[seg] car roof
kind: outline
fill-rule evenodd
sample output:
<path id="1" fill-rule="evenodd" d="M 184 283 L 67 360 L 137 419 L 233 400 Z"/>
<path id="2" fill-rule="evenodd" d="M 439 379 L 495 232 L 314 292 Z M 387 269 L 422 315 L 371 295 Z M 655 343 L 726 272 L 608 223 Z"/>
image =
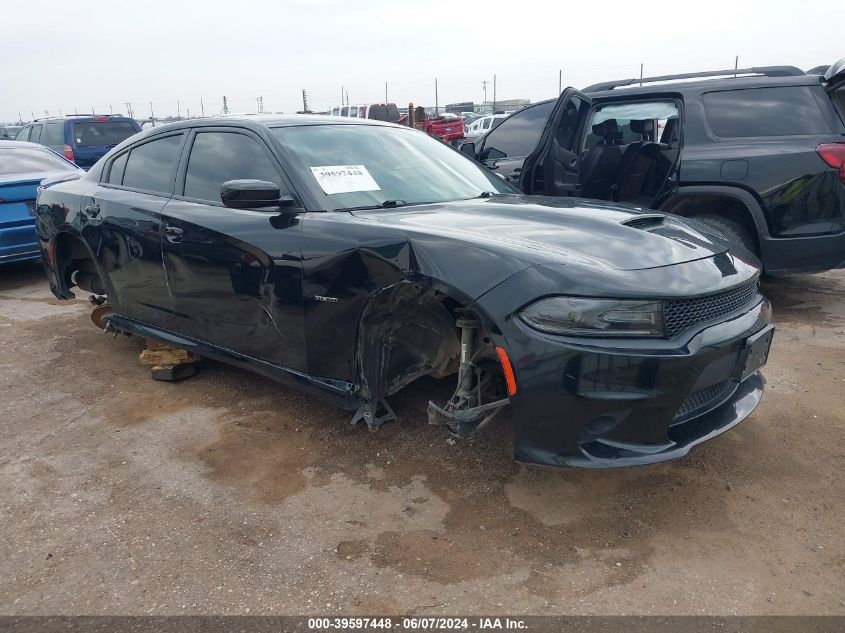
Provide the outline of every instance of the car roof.
<path id="1" fill-rule="evenodd" d="M 86 122 L 96 120 L 101 120 L 105 118 L 111 120 L 133 120 L 129 117 L 124 115 L 102 114 L 93 114 L 91 115 L 76 115 L 56 116 L 36 118 L 29 122 L 23 125 L 39 122 L 72 121 Z"/>
<path id="2" fill-rule="evenodd" d="M 261 127 L 265 128 L 292 127 L 314 125 L 360 125 L 386 127 L 410 128 L 392 123 L 369 119 L 361 119 L 323 115 L 298 114 L 282 115 L 263 114 L 246 116 L 238 115 L 228 115 L 195 119 L 187 119 L 158 126 L 144 130 L 141 134 L 148 136 L 171 130 L 200 127 L 226 126 L 234 123 L 249 128 Z"/>
<path id="3" fill-rule="evenodd" d="M 648 83 L 641 86 L 619 87 L 611 89 L 595 91 L 582 90 L 592 97 L 616 97 L 632 95 L 650 95 L 655 93 L 672 92 L 703 92 L 765 87 L 788 86 L 812 86 L 821 84 L 822 78 L 818 75 L 805 74 L 801 75 L 781 77 L 757 76 L 747 76 L 714 78 L 689 81 L 676 81 L 664 83 Z"/>

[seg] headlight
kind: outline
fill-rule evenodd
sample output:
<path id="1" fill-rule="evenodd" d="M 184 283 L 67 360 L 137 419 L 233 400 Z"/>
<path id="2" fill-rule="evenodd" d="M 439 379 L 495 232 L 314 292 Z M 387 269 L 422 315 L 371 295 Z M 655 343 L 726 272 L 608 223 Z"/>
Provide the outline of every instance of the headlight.
<path id="1" fill-rule="evenodd" d="M 631 337 L 635 336 L 652 337 L 664 337 L 662 302 L 581 298 L 558 296 L 540 300 L 522 310 L 518 316 L 533 329 L 552 334 L 601 337 Z"/>

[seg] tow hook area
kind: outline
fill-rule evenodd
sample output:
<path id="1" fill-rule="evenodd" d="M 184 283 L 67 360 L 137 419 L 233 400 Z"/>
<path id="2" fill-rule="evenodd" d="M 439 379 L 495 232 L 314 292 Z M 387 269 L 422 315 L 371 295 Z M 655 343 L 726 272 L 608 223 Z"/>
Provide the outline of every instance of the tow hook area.
<path id="1" fill-rule="evenodd" d="M 441 407 L 430 400 L 427 409 L 429 424 L 443 426 L 456 438 L 466 439 L 475 435 L 490 423 L 509 402 L 508 398 L 498 399 L 484 404 L 484 396 L 490 390 L 492 379 L 491 374 L 478 365 L 476 361 L 480 354 L 485 351 L 483 344 L 479 345 L 478 341 L 484 339 L 479 321 L 470 317 L 462 317 L 455 322 L 461 332 L 460 351 L 460 363 L 458 373 L 458 382 L 456 390 L 445 406 Z"/>
<path id="2" fill-rule="evenodd" d="M 363 420 L 370 431 L 375 431 L 385 423 L 395 420 L 396 416 L 393 410 L 386 400 L 382 399 L 375 402 L 366 402 L 356 411 L 351 422 L 353 427 Z"/>
<path id="3" fill-rule="evenodd" d="M 467 409 L 452 409 L 450 402 L 445 410 L 430 401 L 427 409 L 429 424 L 442 426 L 446 427 L 450 434 L 459 439 L 467 439 L 475 435 L 490 423 L 502 409 L 509 404 L 508 398 Z"/>

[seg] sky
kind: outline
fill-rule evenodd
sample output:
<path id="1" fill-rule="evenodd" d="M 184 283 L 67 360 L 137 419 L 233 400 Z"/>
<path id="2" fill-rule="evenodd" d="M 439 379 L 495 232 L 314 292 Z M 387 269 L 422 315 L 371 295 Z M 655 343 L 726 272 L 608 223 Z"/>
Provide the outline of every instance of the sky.
<path id="1" fill-rule="evenodd" d="M 495 75 L 497 99 L 526 98 L 536 101 L 557 96 L 560 70 L 564 86 L 582 87 L 599 81 L 638 76 L 642 62 L 646 76 L 733 67 L 737 54 L 740 66 L 791 65 L 806 69 L 845 57 L 840 30 L 845 21 L 845 0 L 777 0 L 602 2 L 491 0 L 470 2 L 431 0 L 225 0 L 145 0 L 69 0 L 40 2 L 32 0 L 7 21 L 0 42 L 0 122 L 76 112 L 125 113 L 130 102 L 136 117 L 201 114 L 201 104 L 206 116 L 220 113 L 224 94 L 231 112 L 255 112 L 259 95 L 267 112 L 302 110 L 302 89 L 306 89 L 311 110 L 322 110 L 340 104 L 342 86 L 352 104 L 384 102 L 386 82 L 389 102 L 434 106 L 436 77 L 439 104 L 484 100 L 483 81 L 492 100 Z"/>

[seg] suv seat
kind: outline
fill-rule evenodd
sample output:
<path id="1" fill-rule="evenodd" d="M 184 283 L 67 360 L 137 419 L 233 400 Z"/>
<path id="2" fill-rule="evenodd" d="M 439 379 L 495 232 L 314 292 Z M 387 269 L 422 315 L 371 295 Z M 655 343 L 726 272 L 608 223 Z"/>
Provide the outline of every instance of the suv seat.
<path id="1" fill-rule="evenodd" d="M 611 200 L 611 191 L 625 147 L 622 142 L 622 133 L 615 119 L 610 119 L 592 126 L 592 133 L 603 138 L 597 145 L 592 147 L 581 162 L 581 196 L 607 200 Z"/>
<path id="2" fill-rule="evenodd" d="M 619 163 L 615 181 L 612 187 L 613 199 L 617 201 L 624 201 L 635 200 L 640 196 L 649 175 L 653 173 L 661 152 L 670 148 L 666 145 L 654 142 L 654 121 L 650 119 L 644 120 L 630 120 L 630 130 L 640 135 L 641 139 L 627 145 Z"/>

